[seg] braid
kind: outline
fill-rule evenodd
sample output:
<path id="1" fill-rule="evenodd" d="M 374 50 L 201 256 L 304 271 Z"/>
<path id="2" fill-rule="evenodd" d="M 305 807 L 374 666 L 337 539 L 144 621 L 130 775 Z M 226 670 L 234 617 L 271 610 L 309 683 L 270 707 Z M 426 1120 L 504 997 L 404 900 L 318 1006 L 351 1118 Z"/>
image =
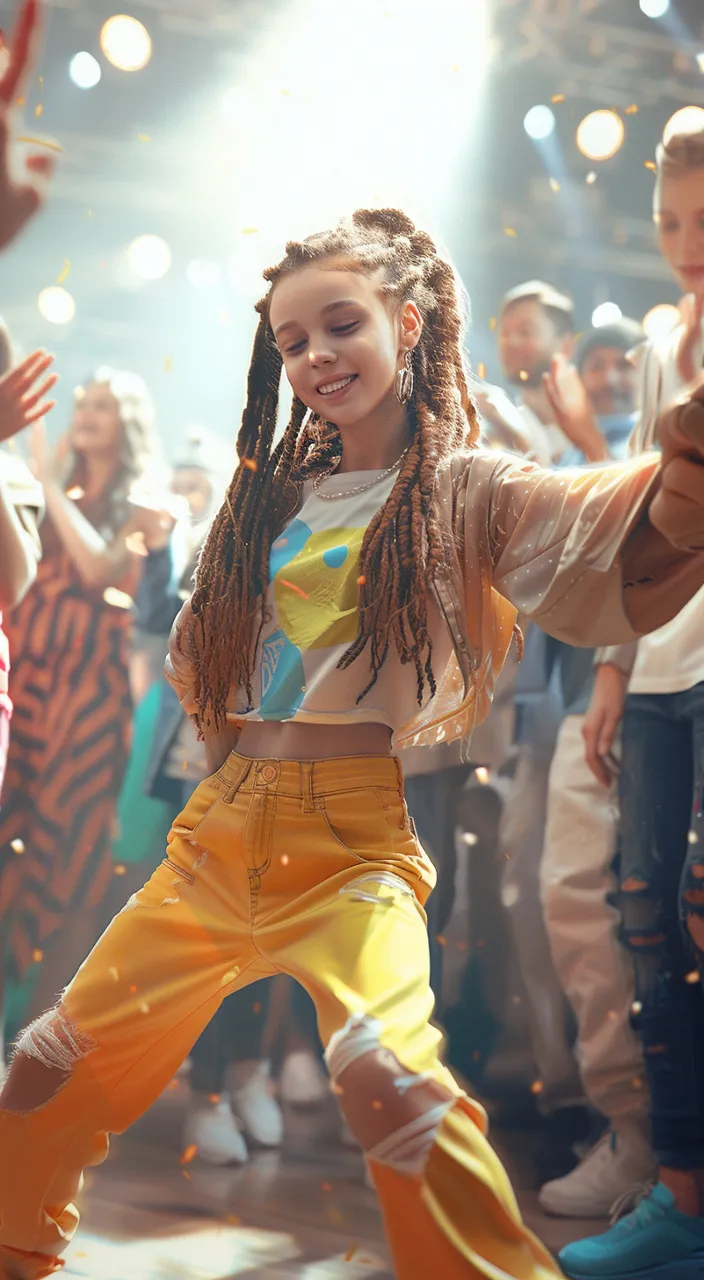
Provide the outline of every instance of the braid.
<path id="1" fill-rule="evenodd" d="M 423 315 L 424 325 L 414 357 L 415 392 L 409 415 L 412 442 L 386 504 L 371 518 L 360 552 L 359 633 L 338 664 L 346 669 L 368 649 L 370 674 L 359 701 L 372 689 L 393 644 L 401 662 L 414 665 L 419 705 L 427 688 L 432 696 L 436 690 L 428 616 L 427 585 L 448 554 L 432 502 L 438 466 L 465 444 L 475 445 L 478 435 L 477 413 L 470 396 L 462 349 L 463 321 L 456 280 L 451 264 L 439 256 L 432 238 L 397 209 L 360 210 L 336 228 L 287 245 L 283 261 L 263 273 L 270 291 L 257 305 L 259 319 L 248 378 L 247 400 L 237 441 L 240 462 L 202 550 L 192 600 L 193 623 L 188 648 L 196 671 L 195 696 L 203 725 L 222 725 L 231 686 L 243 689 L 251 705 L 257 643 L 264 620 L 263 601 L 268 584 L 271 543 L 296 509 L 300 482 L 329 471 L 343 451 L 338 430 L 312 416 L 295 396 L 290 420 L 278 445 L 274 448 L 282 362 L 268 320 L 271 293 L 280 279 L 312 263 L 338 258 L 344 268 L 382 276 L 382 293 L 399 304 L 412 299 Z"/>

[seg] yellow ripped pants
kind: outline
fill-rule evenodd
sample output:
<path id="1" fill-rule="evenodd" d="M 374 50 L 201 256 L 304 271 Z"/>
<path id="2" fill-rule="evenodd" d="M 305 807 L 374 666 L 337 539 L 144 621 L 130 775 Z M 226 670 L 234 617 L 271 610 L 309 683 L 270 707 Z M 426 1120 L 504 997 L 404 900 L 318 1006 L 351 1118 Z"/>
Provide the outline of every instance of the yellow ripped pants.
<path id="1" fill-rule="evenodd" d="M 173 825 L 164 861 L 108 928 L 55 1008 L 23 1032 L 0 1102 L 0 1276 L 5 1280 L 36 1280 L 60 1269 L 60 1254 L 76 1231 L 82 1170 L 106 1159 L 109 1133 L 124 1131 L 157 1099 L 226 995 L 263 976 L 286 972 L 301 982 L 315 1001 L 333 1089 L 368 1158 L 379 1197 L 399 1280 L 474 1278 L 544 1280 L 561 1274 L 545 1250 L 523 1225 L 507 1176 L 485 1137 L 485 1113 L 463 1094 L 438 1059 L 440 1035 L 429 1023 L 432 1007 L 424 904 L 435 875 L 409 824 L 398 762 L 390 758 L 353 757 L 312 763 L 252 761 L 233 753 L 219 772 L 202 783 Z"/>

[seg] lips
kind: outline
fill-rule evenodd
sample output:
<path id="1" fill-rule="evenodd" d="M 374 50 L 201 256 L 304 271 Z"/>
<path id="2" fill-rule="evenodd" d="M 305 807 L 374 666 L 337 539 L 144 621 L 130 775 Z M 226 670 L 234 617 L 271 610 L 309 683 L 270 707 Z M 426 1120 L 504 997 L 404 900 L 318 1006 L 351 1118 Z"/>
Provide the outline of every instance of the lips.
<path id="1" fill-rule="evenodd" d="M 334 395 L 346 389 L 356 380 L 358 375 L 353 374 L 342 375 L 335 379 L 329 377 L 322 381 L 317 385 L 316 390 L 319 394 L 326 396 Z"/>

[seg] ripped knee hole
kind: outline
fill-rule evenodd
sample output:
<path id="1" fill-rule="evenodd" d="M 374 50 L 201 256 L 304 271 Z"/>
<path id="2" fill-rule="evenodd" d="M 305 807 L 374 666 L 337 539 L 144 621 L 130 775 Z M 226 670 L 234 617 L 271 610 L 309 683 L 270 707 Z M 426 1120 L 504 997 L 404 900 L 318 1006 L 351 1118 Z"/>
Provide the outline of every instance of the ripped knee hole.
<path id="1" fill-rule="evenodd" d="M 47 1104 L 66 1084 L 76 1063 L 97 1047 L 92 1037 L 79 1029 L 60 1005 L 40 1016 L 22 1032 L 15 1045 L 9 1073 L 0 1097 L 0 1108 L 18 1114 L 28 1114 Z"/>

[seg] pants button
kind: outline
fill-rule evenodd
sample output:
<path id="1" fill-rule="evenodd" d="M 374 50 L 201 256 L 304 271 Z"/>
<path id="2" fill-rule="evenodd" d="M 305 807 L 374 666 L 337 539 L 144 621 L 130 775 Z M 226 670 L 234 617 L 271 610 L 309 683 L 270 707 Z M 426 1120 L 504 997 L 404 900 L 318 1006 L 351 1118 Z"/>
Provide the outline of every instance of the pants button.
<path id="1" fill-rule="evenodd" d="M 271 783 L 276 779 L 278 771 L 276 767 L 272 765 L 265 765 L 261 771 L 261 778 L 267 783 Z"/>

